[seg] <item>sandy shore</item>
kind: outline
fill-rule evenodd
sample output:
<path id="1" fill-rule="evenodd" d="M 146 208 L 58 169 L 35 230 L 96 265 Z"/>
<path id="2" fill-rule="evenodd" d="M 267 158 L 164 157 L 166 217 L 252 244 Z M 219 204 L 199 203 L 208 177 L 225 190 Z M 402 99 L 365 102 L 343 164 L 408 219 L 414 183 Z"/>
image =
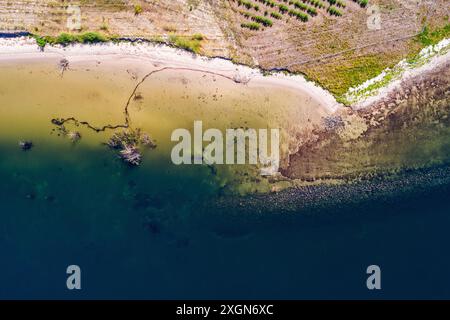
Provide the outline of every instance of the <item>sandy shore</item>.
<path id="1" fill-rule="evenodd" d="M 220 58 L 210 58 L 191 54 L 185 51 L 167 46 L 144 42 L 138 43 L 123 42 L 119 43 L 105 43 L 93 45 L 76 44 L 65 47 L 59 45 L 53 46 L 46 45 L 44 52 L 40 50 L 34 39 L 27 37 L 7 38 L 0 39 L 0 61 L 11 61 L 21 59 L 65 58 L 72 62 L 81 62 L 93 60 L 101 56 L 102 60 L 111 59 L 118 61 L 134 59 L 142 65 L 158 68 L 189 68 L 195 70 L 222 75 L 235 81 L 252 85 L 287 87 L 302 91 L 318 102 L 331 113 L 342 107 L 331 93 L 312 82 L 299 75 L 290 75 L 280 72 L 274 72 L 269 75 L 265 75 L 258 69 L 242 65 L 237 65 L 228 60 Z M 450 52 L 448 48 L 450 44 L 450 40 L 444 39 L 441 43 L 425 48 L 421 53 L 423 60 L 419 65 L 411 66 L 405 61 L 401 61 L 393 70 L 397 73 L 393 80 L 375 90 L 366 93 L 367 88 L 382 81 L 391 70 L 387 70 L 378 76 L 369 80 L 355 88 L 351 88 L 346 95 L 353 109 L 360 109 L 367 108 L 382 100 L 401 86 L 402 81 L 416 77 L 441 66 L 450 61 Z M 437 55 L 435 51 L 442 51 Z"/>
<path id="2" fill-rule="evenodd" d="M 22 37 L 10 39 L 0 39 L 0 61 L 8 61 L 20 59 L 30 59 L 63 57 L 72 62 L 89 61 L 101 55 L 103 60 L 109 58 L 114 60 L 137 59 L 143 64 L 150 64 L 158 68 L 189 68 L 222 75 L 233 79 L 237 82 L 247 83 L 252 86 L 265 85 L 287 87 L 305 92 L 331 112 L 336 111 L 341 105 L 336 100 L 333 95 L 319 86 L 301 76 L 293 76 L 282 73 L 274 73 L 270 75 L 264 75 L 260 70 L 241 65 L 237 65 L 228 60 L 219 58 L 209 58 L 196 55 L 164 45 L 160 45 L 149 43 L 106 43 L 91 45 L 76 44 L 65 47 L 59 46 L 46 46 L 44 51 L 40 51 L 33 38 Z"/>

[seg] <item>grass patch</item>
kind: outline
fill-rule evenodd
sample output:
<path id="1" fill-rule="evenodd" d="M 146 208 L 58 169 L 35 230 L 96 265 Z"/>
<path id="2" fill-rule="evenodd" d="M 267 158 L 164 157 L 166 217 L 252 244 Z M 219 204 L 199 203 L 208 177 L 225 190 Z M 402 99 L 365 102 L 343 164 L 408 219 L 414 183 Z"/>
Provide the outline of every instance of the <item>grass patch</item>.
<path id="1" fill-rule="evenodd" d="M 169 38 L 169 43 L 174 46 L 190 51 L 194 53 L 200 53 L 201 49 L 201 41 L 204 40 L 204 36 L 200 34 L 195 34 L 195 35 L 188 37 L 184 36 L 172 35 Z"/>
<path id="2" fill-rule="evenodd" d="M 142 6 L 138 4 L 136 5 L 134 5 L 134 14 L 137 15 L 141 14 L 143 11 Z"/>
<path id="3" fill-rule="evenodd" d="M 394 57 L 387 57 L 384 55 L 374 54 L 348 59 L 343 59 L 338 62 L 336 60 L 332 63 L 318 66 L 319 65 L 313 65 L 305 67 L 302 71 L 311 79 L 319 83 L 333 94 L 337 98 L 341 97 L 347 92 L 349 88 L 357 86 L 372 78 L 377 76 L 387 67 L 391 67 L 398 62 Z"/>
<path id="4" fill-rule="evenodd" d="M 445 38 L 450 37 L 450 25 L 448 22 L 443 28 L 439 28 L 432 31 L 430 31 L 429 27 L 425 26 L 422 31 L 417 37 L 417 41 L 424 46 L 427 46 L 436 44 Z"/>

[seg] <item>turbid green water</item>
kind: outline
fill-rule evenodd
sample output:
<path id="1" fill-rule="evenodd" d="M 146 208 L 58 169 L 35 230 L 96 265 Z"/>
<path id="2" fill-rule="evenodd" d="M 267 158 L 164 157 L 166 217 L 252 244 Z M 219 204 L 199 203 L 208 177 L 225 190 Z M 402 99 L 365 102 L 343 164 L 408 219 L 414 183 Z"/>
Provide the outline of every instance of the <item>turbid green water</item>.
<path id="1" fill-rule="evenodd" d="M 176 166 L 170 163 L 170 132 L 177 127 L 191 128 L 193 120 L 202 119 L 211 127 L 223 128 L 243 126 L 268 127 L 272 118 L 282 122 L 289 107 L 305 98 L 288 90 L 275 93 L 264 87 L 241 87 L 226 80 L 198 74 L 161 74 L 138 89 L 143 98 L 133 100 L 130 113 L 133 125 L 150 133 L 159 146 L 154 150 L 144 149 L 144 161 L 139 168 L 128 167 L 104 144 L 113 132 L 97 133 L 82 126 L 68 125 L 68 130 L 79 130 L 83 138 L 75 144 L 59 133 L 50 119 L 73 116 L 96 125 L 123 123 L 123 106 L 137 81 L 133 74 L 135 65 L 122 69 L 101 68 L 103 64 L 75 65 L 61 78 L 54 61 L 35 63 L 21 61 L 0 65 L 0 298 L 263 298 L 348 297 L 449 297 L 448 258 L 445 254 L 449 239 L 447 229 L 450 225 L 447 178 L 422 187 L 386 201 L 369 197 L 363 200 L 326 209 L 326 214 L 311 216 L 302 211 L 283 215 L 264 213 L 264 206 L 250 214 L 240 216 L 235 209 L 217 211 L 209 204 L 234 190 L 245 191 L 271 188 L 267 181 L 255 182 L 250 170 L 220 168 L 215 172 L 206 166 Z M 383 267 L 385 291 L 381 293 L 369 292 L 365 287 L 365 268 L 371 264 L 379 264 Z M 73 263 L 82 268 L 83 290 L 76 292 L 67 290 L 65 268 Z M 318 121 L 325 112 L 308 109 L 295 110 L 299 117 Z M 22 139 L 32 140 L 35 146 L 29 151 L 22 151 L 17 144 Z M 137 70 L 138 79 L 143 71 Z"/>

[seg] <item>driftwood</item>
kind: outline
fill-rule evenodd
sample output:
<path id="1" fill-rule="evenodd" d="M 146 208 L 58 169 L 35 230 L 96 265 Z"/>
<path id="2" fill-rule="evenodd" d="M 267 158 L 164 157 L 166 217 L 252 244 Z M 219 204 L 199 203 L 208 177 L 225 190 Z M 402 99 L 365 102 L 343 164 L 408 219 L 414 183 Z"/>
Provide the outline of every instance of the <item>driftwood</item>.
<path id="1" fill-rule="evenodd" d="M 58 66 L 59 64 L 59 67 L 61 71 L 61 77 L 62 77 L 64 73 L 69 67 L 69 61 L 65 58 L 64 58 L 60 60 Z"/>

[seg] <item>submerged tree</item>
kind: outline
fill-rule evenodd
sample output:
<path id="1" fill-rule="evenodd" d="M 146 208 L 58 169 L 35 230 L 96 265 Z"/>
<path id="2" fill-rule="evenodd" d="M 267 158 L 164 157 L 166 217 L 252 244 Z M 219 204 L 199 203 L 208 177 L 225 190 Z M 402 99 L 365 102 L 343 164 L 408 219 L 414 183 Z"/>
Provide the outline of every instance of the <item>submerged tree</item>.
<path id="1" fill-rule="evenodd" d="M 127 163 L 131 165 L 136 166 L 140 165 L 142 159 L 142 155 L 139 148 L 140 144 L 148 147 L 152 149 L 156 148 L 156 144 L 150 137 L 147 133 L 142 133 L 140 129 L 133 130 L 132 128 L 128 130 L 114 133 L 106 144 L 112 149 L 119 150 L 119 155 L 122 160 Z"/>
<path id="2" fill-rule="evenodd" d="M 126 162 L 132 165 L 133 165 L 137 166 L 141 164 L 142 156 L 137 146 L 131 145 L 133 146 L 125 146 L 120 152 L 120 157 Z"/>

